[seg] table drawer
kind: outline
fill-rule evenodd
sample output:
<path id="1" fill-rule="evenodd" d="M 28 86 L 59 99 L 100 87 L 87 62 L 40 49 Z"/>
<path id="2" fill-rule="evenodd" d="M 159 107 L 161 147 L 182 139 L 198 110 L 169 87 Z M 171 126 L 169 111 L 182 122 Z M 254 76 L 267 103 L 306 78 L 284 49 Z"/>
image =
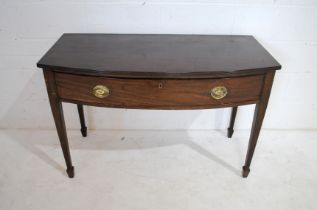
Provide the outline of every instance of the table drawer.
<path id="1" fill-rule="evenodd" d="M 230 106 L 253 103 L 257 101 L 261 93 L 263 81 L 263 75 L 215 79 L 185 79 L 181 80 L 167 79 L 124 79 L 110 78 L 91 76 L 84 76 L 61 73 L 56 73 L 55 76 L 58 94 L 64 101 L 79 102 L 90 105 L 110 107 L 127 108 L 167 109 L 184 109 L 207 108 Z"/>

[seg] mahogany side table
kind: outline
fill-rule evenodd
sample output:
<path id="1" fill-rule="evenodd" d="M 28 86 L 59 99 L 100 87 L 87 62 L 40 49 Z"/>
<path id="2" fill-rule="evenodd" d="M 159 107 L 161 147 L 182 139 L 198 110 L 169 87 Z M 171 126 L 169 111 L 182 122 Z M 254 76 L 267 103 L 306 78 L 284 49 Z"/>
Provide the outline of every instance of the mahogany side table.
<path id="1" fill-rule="evenodd" d="M 280 64 L 251 36 L 221 35 L 172 35 L 118 34 L 64 34 L 42 58 L 36 65 L 43 69 L 49 99 L 57 131 L 67 167 L 67 173 L 70 178 L 74 177 L 74 168 L 72 164 L 66 131 L 62 107 L 62 101 L 77 104 L 81 125 L 82 136 L 87 136 L 87 130 L 84 118 L 83 105 L 136 109 L 162 109 L 166 110 L 193 109 L 206 109 L 228 107 L 233 107 L 228 132 L 228 138 L 232 136 L 237 107 L 241 105 L 256 104 L 251 133 L 245 163 L 242 169 L 242 176 L 247 177 L 250 171 L 250 166 L 269 99 L 275 71 L 282 68 Z"/>

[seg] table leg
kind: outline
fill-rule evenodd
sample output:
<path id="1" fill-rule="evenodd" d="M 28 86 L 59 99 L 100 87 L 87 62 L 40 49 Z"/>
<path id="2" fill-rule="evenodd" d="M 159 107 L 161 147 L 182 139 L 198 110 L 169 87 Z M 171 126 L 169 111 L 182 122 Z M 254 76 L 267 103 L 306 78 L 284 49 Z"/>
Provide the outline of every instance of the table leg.
<path id="1" fill-rule="evenodd" d="M 274 71 L 267 73 L 265 76 L 263 88 L 260 100 L 259 101 L 256 105 L 253 121 L 248 148 L 246 157 L 245 164 L 243 167 L 242 174 L 243 177 L 247 177 L 250 171 L 250 167 L 252 159 L 257 142 L 266 110 L 270 95 L 272 85 L 274 77 L 275 71 Z"/>
<path id="2" fill-rule="evenodd" d="M 51 108 L 55 123 L 61 146 L 65 160 L 67 168 L 66 172 L 70 178 L 74 178 L 74 168 L 72 164 L 69 148 L 66 130 L 63 112 L 62 105 L 62 103 L 57 94 L 55 82 L 55 77 L 54 72 L 44 70 L 44 75 L 47 88 L 48 95 Z"/>
<path id="3" fill-rule="evenodd" d="M 238 107 L 236 106 L 237 107 L 232 107 L 231 115 L 230 119 L 230 123 L 229 126 L 227 130 L 227 134 L 228 138 L 231 138 L 233 134 L 234 130 L 233 128 L 234 126 L 236 116 Z"/>
<path id="4" fill-rule="evenodd" d="M 86 137 L 87 135 L 87 128 L 85 124 L 85 118 L 84 116 L 83 105 L 79 104 L 77 104 L 77 107 L 80 121 L 81 127 L 81 132 L 83 137 Z"/>

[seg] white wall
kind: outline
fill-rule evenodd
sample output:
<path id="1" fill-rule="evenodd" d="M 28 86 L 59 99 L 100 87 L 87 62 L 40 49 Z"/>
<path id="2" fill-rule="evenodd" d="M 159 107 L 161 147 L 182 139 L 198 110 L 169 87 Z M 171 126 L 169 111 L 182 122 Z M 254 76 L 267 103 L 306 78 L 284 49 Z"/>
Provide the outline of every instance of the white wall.
<path id="1" fill-rule="evenodd" d="M 57 39 L 63 32 L 94 33 L 174 33 L 197 34 L 250 34 L 255 36 L 271 53 L 282 65 L 283 69 L 277 73 L 267 114 L 264 124 L 264 128 L 282 129 L 317 129 L 317 0 L 179 0 L 65 0 L 0 0 L 0 128 L 54 128 L 41 71 L 36 68 L 36 62 Z M 152 111 L 109 109 L 89 107 L 86 111 L 89 128 L 108 129 L 201 129 L 226 128 L 230 114 L 228 109 L 188 111 Z M 236 128 L 250 128 L 254 106 L 245 106 L 240 109 L 237 118 Z M 75 106 L 70 104 L 64 104 L 66 123 L 69 128 L 78 128 L 79 124 Z"/>

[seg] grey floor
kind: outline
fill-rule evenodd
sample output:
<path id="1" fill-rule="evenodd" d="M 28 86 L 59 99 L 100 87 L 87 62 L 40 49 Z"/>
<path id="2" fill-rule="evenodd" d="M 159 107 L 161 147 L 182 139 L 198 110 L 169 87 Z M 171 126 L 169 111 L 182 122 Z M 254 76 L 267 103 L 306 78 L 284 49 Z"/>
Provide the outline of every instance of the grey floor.
<path id="1" fill-rule="evenodd" d="M 281 210 L 302 209 L 317 209 L 317 131 L 275 131 L 263 130 L 259 142 L 251 168 L 251 173 L 247 179 L 241 178 L 240 173 L 244 160 L 249 132 L 245 131 L 236 131 L 233 138 L 228 141 L 224 131 L 89 131 L 88 138 L 82 138 L 79 131 L 72 131 L 68 132 L 75 173 L 75 179 L 68 179 L 65 172 L 65 165 L 55 130 L 0 130 L 0 210 L 7 210 L 44 210 L 98 209 L 117 210 L 180 210 L 241 209 L 245 210 L 250 209 L 277 209 Z"/>

